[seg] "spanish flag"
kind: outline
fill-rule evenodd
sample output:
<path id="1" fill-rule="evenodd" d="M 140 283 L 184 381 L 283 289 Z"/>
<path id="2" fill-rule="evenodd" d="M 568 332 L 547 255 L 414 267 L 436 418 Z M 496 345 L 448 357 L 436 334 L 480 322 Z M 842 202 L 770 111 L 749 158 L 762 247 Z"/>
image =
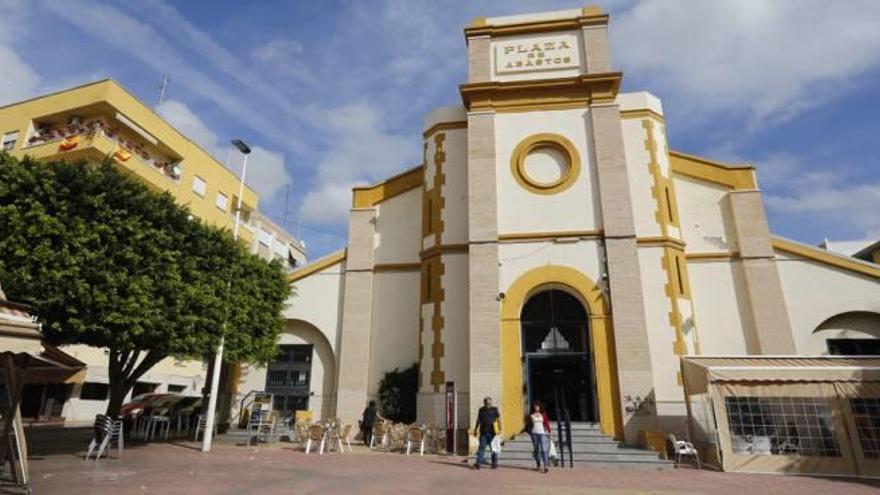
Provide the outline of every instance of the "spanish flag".
<path id="1" fill-rule="evenodd" d="M 126 150 L 122 148 L 119 148 L 114 152 L 113 157 L 118 160 L 124 162 L 131 158 L 131 153 Z"/>
<path id="2" fill-rule="evenodd" d="M 63 151 L 67 151 L 72 149 L 76 147 L 79 143 L 79 135 L 67 137 L 63 139 L 58 148 Z"/>

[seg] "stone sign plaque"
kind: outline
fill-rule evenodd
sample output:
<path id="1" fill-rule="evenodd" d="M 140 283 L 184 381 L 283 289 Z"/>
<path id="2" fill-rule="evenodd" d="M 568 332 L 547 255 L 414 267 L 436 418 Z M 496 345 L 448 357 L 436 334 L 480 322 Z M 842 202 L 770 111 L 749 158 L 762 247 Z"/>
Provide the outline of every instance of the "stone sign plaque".
<path id="1" fill-rule="evenodd" d="M 500 41 L 495 44 L 495 54 L 496 72 L 500 74 L 574 68 L 578 68 L 580 64 L 578 48 L 578 41 L 575 34 L 547 36 L 506 41 Z"/>

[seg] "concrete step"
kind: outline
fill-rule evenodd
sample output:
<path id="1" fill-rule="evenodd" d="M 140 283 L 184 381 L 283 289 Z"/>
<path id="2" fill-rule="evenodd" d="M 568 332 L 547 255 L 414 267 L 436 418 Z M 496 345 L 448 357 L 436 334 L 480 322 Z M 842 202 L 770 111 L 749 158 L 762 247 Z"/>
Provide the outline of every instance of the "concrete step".
<path id="1" fill-rule="evenodd" d="M 671 461 L 649 462 L 617 461 L 597 461 L 581 462 L 575 461 L 575 469 L 588 469 L 593 468 L 627 470 L 665 471 L 674 469 L 674 465 Z M 513 466 L 525 468 L 535 468 L 534 460 L 514 460 L 501 458 L 498 465 L 505 466 Z M 569 469 L 567 458 L 566 463 L 564 467 L 551 467 L 551 470 L 564 469 Z"/>
<path id="2" fill-rule="evenodd" d="M 601 433 L 597 424 L 572 424 L 572 455 L 576 467 L 608 467 L 658 470 L 671 469 L 674 464 L 670 461 L 661 459 L 657 453 L 649 450 L 623 446 L 612 438 Z M 504 465 L 513 465 L 527 467 L 534 466 L 533 449 L 529 434 L 524 433 L 504 442 L 502 449 L 500 463 Z M 564 461 L 569 462 L 570 455 L 566 451 Z M 553 435 L 554 440 L 558 439 L 558 435 Z"/>
<path id="3" fill-rule="evenodd" d="M 582 453 L 613 453 L 630 454 L 638 456 L 652 456 L 656 457 L 658 453 L 648 450 L 634 448 L 622 447 L 613 442 L 611 443 L 581 444 L 573 444 L 572 450 L 575 454 Z M 531 443 L 515 442 L 517 443 L 505 443 L 502 447 L 502 453 L 511 452 L 525 452 L 530 454 L 534 451 Z"/>

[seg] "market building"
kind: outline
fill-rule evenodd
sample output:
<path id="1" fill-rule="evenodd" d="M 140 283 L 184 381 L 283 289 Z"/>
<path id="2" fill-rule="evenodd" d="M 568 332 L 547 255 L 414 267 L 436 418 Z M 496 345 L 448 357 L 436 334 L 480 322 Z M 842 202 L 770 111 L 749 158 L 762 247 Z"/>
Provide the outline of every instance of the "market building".
<path id="1" fill-rule="evenodd" d="M 3 150 L 20 159 L 26 155 L 39 160 L 83 160 L 96 164 L 108 159 L 121 171 L 141 181 L 154 191 L 170 193 L 179 203 L 188 207 L 195 219 L 233 230 L 239 187 L 239 177 L 115 81 L 103 80 L 0 107 L 0 132 Z M 87 364 L 87 377 L 70 390 L 58 391 L 55 404 L 64 409 L 55 416 L 63 417 L 68 425 L 92 423 L 96 414 L 106 411 L 109 388 L 106 350 L 82 345 L 64 346 L 64 351 Z M 240 239 L 253 252 L 266 259 L 280 259 L 288 271 L 306 262 L 305 246 L 258 210 L 259 194 L 248 186 L 243 189 Z M 202 361 L 166 358 L 145 374 L 135 386 L 131 395 L 153 392 L 201 395 L 208 370 Z"/>
<path id="2" fill-rule="evenodd" d="M 317 416 L 356 424 L 367 401 L 375 398 L 383 373 L 419 363 L 418 419 L 445 425 L 447 383 L 453 383 L 458 396 L 458 426 L 467 429 L 485 396 L 495 397 L 504 418 L 504 436 L 519 433 L 527 404 L 538 399 L 554 407 L 562 397 L 573 421 L 598 423 L 605 434 L 628 444 L 644 444 L 649 431 L 687 433 L 687 423 L 701 423 L 711 405 L 692 404 L 689 421 L 681 362 L 685 356 L 814 356 L 851 353 L 861 343 L 880 338 L 880 265 L 775 236 L 769 229 L 762 195 L 753 166 L 726 163 L 670 149 L 662 102 L 649 92 L 620 93 L 622 73 L 615 70 L 608 49 L 608 16 L 594 8 L 474 20 L 465 30 L 469 78 L 460 87 L 462 106 L 440 108 L 425 116 L 422 163 L 377 185 L 354 188 L 346 248 L 292 272 L 295 290 L 282 343 L 290 354 L 284 365 L 243 369 L 237 396 L 286 384 L 293 407 L 312 410 Z M 814 409 L 794 419 L 793 434 L 805 445 L 811 441 L 802 421 L 828 425 L 824 409 Z"/>

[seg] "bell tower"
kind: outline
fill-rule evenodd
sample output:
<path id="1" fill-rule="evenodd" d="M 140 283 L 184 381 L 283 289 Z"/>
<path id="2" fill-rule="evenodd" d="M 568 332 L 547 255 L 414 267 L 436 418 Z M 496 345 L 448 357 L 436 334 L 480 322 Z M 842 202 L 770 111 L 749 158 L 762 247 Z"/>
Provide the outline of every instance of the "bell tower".
<path id="1" fill-rule="evenodd" d="M 652 370 L 632 205 L 619 106 L 616 102 L 622 74 L 611 69 L 607 38 L 609 16 L 596 6 L 580 9 L 492 18 L 477 18 L 464 30 L 468 48 L 468 81 L 459 88 L 467 115 L 467 139 L 470 411 L 477 411 L 484 396 L 501 397 L 502 414 L 518 412 L 523 398 L 506 368 L 508 362 L 502 355 L 498 282 L 509 279 L 503 256 L 499 256 L 500 240 L 532 235 L 547 238 L 565 232 L 582 232 L 595 240 L 598 274 L 613 323 L 611 364 L 616 374 L 605 399 L 603 426 L 628 443 L 636 443 L 639 430 L 652 428 L 655 411 L 627 412 L 628 399 L 652 397 Z"/>

